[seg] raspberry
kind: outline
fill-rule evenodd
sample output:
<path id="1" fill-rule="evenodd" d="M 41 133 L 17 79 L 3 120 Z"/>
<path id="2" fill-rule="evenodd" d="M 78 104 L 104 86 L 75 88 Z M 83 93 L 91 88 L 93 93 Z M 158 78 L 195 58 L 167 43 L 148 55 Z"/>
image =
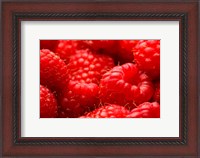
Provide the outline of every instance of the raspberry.
<path id="1" fill-rule="evenodd" d="M 116 62 L 118 58 L 118 50 L 119 52 L 118 41 L 116 40 L 86 40 L 84 41 L 85 40 L 81 41 L 82 48 L 83 47 L 90 49 L 92 51 L 96 52 L 100 54 L 105 54 L 111 56 Z"/>
<path id="2" fill-rule="evenodd" d="M 144 73 L 140 72 L 137 66 L 137 65 L 130 63 L 126 63 L 121 66 L 117 66 L 112 69 L 108 72 L 104 74 L 100 82 L 100 98 L 102 102 L 127 106 L 127 108 L 133 108 L 137 105 L 141 103 L 149 100 L 152 96 L 154 91 L 153 86 L 148 76 Z"/>
<path id="3" fill-rule="evenodd" d="M 93 83 L 78 83 L 80 82 L 70 80 L 68 85 L 63 91 L 59 100 L 60 100 L 61 107 L 63 114 L 61 114 L 66 116 L 64 117 L 78 117 L 82 115 L 86 112 L 90 111 L 97 107 L 99 105 L 98 92 L 99 88 L 97 84 Z"/>
<path id="4" fill-rule="evenodd" d="M 55 51 L 57 55 L 67 63 L 68 63 L 69 60 L 71 55 L 72 55 L 76 54 L 77 48 L 78 50 L 78 45 L 77 40 L 60 40 L 57 47 L 56 51 Z"/>
<path id="5" fill-rule="evenodd" d="M 160 81 L 156 81 L 158 82 L 155 82 L 154 86 L 155 84 L 155 91 L 153 97 L 153 101 L 155 101 L 159 103 L 160 103 Z"/>
<path id="6" fill-rule="evenodd" d="M 79 53 L 75 54 L 76 55 L 71 56 L 69 63 L 67 67 L 69 75 L 69 83 L 62 93 L 60 100 L 63 111 L 65 112 L 67 117 L 77 117 L 82 115 L 86 112 L 92 110 L 99 105 L 99 100 L 98 96 L 99 88 L 99 82 L 101 78 L 102 74 L 103 74 L 112 68 L 114 65 L 112 58 L 109 57 L 104 55 L 94 54 L 87 50 L 80 50 Z"/>
<path id="7" fill-rule="evenodd" d="M 101 106 L 100 108 L 96 109 L 93 111 L 89 113 L 88 112 L 85 116 L 79 117 L 82 118 L 123 118 L 127 115 L 128 115 L 129 112 L 125 107 L 113 104 L 108 104 L 110 105 Z"/>
<path id="8" fill-rule="evenodd" d="M 138 65 L 141 70 L 145 71 L 148 75 L 152 77 L 152 79 L 155 79 L 159 78 L 160 74 L 160 40 L 140 40 L 133 51 L 134 59 L 134 60 Z"/>
<path id="9" fill-rule="evenodd" d="M 148 102 L 143 102 L 145 103 L 141 104 L 136 108 L 131 111 L 126 117 L 129 118 L 160 118 L 160 107 L 159 103 L 155 102 L 152 103 Z"/>
<path id="10" fill-rule="evenodd" d="M 69 79 L 71 80 L 75 80 L 81 82 L 91 83 L 95 83 L 99 84 L 99 81 L 102 75 L 106 72 L 110 70 L 114 65 L 113 59 L 105 55 L 97 54 L 93 54 L 88 50 L 79 50 L 76 55 L 71 56 L 71 58 L 67 67 L 68 69 L 69 75 Z"/>
<path id="11" fill-rule="evenodd" d="M 43 49 L 48 49 L 54 52 L 55 52 L 55 50 L 58 44 L 58 40 L 40 40 L 40 50 Z"/>
<path id="12" fill-rule="evenodd" d="M 43 118 L 53 118 L 57 117 L 57 102 L 55 97 L 53 93 L 47 88 L 41 85 L 40 86 L 40 117 Z"/>
<path id="13" fill-rule="evenodd" d="M 116 50 L 115 49 L 118 43 L 117 44 L 117 40 L 84 40 L 86 41 L 82 41 L 83 45 L 85 44 L 85 48 L 87 45 L 88 47 L 89 48 L 95 51 L 95 52 L 99 52 L 104 53 L 102 52 L 112 53 L 110 54 L 114 53 L 114 55 Z"/>
<path id="14" fill-rule="evenodd" d="M 52 90 L 53 91 L 61 90 L 67 83 L 68 76 L 67 71 L 67 67 L 63 60 L 61 60 L 59 56 L 55 55 L 54 53 L 47 49 L 42 49 L 40 52 L 40 83 L 45 86 L 46 86 Z"/>
<path id="15" fill-rule="evenodd" d="M 136 45 L 138 42 L 138 40 L 120 40 L 119 43 L 120 49 L 119 54 L 119 58 L 120 64 L 123 64 L 129 62 L 133 62 L 133 52 L 132 54 L 133 49 Z"/>

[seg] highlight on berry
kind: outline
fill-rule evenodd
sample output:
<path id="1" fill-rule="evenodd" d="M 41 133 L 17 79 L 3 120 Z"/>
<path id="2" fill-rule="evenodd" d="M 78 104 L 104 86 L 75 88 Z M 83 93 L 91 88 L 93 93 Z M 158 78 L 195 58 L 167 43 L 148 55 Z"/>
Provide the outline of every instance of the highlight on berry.
<path id="1" fill-rule="evenodd" d="M 40 118 L 77 118 L 81 119 L 96 118 L 160 118 L 160 40 L 142 40 L 138 39 L 122 40 L 54 40 L 49 39 L 40 41 Z"/>

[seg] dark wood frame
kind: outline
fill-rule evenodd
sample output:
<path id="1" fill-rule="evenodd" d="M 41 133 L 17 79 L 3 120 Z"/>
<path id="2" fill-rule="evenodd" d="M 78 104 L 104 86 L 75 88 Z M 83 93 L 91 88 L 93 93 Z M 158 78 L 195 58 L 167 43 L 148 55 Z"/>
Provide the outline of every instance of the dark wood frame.
<path id="1" fill-rule="evenodd" d="M 2 2 L 2 71 L 2 124 L 1 128 L 2 134 L 2 156 L 80 156 L 127 156 L 136 157 L 143 156 L 162 157 L 160 156 L 179 157 L 185 156 L 194 157 L 200 157 L 199 147 L 200 143 L 199 137 L 200 137 L 198 109 L 198 56 L 198 17 L 199 1 L 177 1 L 147 2 L 130 1 L 104 2 L 72 2 L 68 1 L 64 2 L 28 2 Z M 20 48 L 20 21 L 23 20 L 178 20 L 180 23 L 180 110 L 180 138 L 21 138 L 20 135 Z"/>

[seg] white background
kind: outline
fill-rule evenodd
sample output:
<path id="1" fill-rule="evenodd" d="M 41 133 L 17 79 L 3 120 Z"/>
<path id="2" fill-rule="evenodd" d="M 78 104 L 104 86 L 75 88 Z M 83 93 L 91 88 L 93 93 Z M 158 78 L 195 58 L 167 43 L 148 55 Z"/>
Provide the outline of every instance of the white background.
<path id="1" fill-rule="evenodd" d="M 22 73 L 21 80 L 22 85 L 21 90 L 21 136 L 24 137 L 178 137 L 179 135 L 179 21 L 92 21 L 50 21 L 22 21 L 21 24 L 21 73 Z M 40 119 L 39 116 L 39 64 L 39 39 L 161 39 L 161 118 L 155 119 L 74 119 L 64 118 L 44 119 Z"/>

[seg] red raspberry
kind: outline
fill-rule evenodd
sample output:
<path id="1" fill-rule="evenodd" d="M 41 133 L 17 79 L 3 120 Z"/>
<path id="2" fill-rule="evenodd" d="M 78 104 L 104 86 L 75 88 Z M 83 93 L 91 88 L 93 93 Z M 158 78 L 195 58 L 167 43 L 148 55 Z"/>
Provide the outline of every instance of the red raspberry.
<path id="1" fill-rule="evenodd" d="M 56 90 L 61 90 L 67 83 L 68 75 L 67 71 L 67 67 L 63 60 L 61 60 L 59 56 L 55 55 L 54 53 L 47 49 L 42 49 L 40 52 L 40 83 L 45 86 L 46 86 L 52 90 L 52 91 Z"/>
<path id="2" fill-rule="evenodd" d="M 116 40 L 86 40 L 84 41 L 85 40 L 81 41 L 82 48 L 83 47 L 88 48 L 93 51 L 101 54 L 106 54 L 112 57 L 116 60 L 117 60 L 118 56 L 119 47 L 118 46 L 118 41 Z"/>
<path id="3" fill-rule="evenodd" d="M 137 65 L 130 63 L 126 63 L 121 66 L 117 66 L 112 69 L 108 72 L 104 74 L 100 82 L 100 98 L 102 102 L 127 106 L 127 108 L 133 108 L 137 105 L 141 103 L 149 100 L 152 96 L 154 91 L 153 86 L 153 85 L 148 77 L 145 73 L 141 73 L 137 67 Z"/>
<path id="4" fill-rule="evenodd" d="M 62 112 L 65 117 L 78 117 L 82 115 L 86 112 L 90 111 L 97 107 L 99 104 L 98 94 L 99 88 L 97 84 L 93 83 L 86 83 L 74 81 L 70 80 L 68 85 L 63 91 L 63 92 L 60 97 L 60 101 Z"/>
<path id="5" fill-rule="evenodd" d="M 115 53 L 116 50 L 115 50 L 117 43 L 118 45 L 117 40 L 84 40 L 86 41 L 81 41 L 83 46 L 85 43 L 85 47 L 87 47 L 95 51 L 96 52 L 103 52 L 101 53 L 105 52 L 113 54 L 112 53 L 116 54 Z"/>
<path id="6" fill-rule="evenodd" d="M 54 52 L 55 52 L 55 50 L 58 44 L 58 40 L 40 40 L 40 50 L 43 49 L 48 49 Z"/>
<path id="7" fill-rule="evenodd" d="M 53 118 L 57 117 L 57 102 L 55 97 L 53 93 L 47 88 L 41 85 L 40 86 L 40 117 L 43 118 Z"/>
<path id="8" fill-rule="evenodd" d="M 60 40 L 58 46 L 56 50 L 56 54 L 67 63 L 68 63 L 69 60 L 71 55 L 77 54 L 76 53 L 76 52 L 78 48 L 78 41 L 76 40 Z"/>
<path id="9" fill-rule="evenodd" d="M 153 101 L 155 101 L 159 103 L 160 103 L 160 81 L 156 81 L 158 82 L 155 82 L 154 86 L 155 84 L 155 91 L 153 97 Z"/>
<path id="10" fill-rule="evenodd" d="M 129 62 L 133 62 L 134 57 L 133 56 L 133 49 L 136 45 L 138 42 L 138 40 L 120 40 L 119 43 L 120 49 L 119 54 L 119 58 L 120 64 L 123 64 Z"/>
<path id="11" fill-rule="evenodd" d="M 152 79 L 155 79 L 159 78 L 160 74 L 160 40 L 140 40 L 133 51 L 134 59 L 134 60 L 138 65 L 141 70 L 145 71 L 148 75 L 152 77 Z"/>
<path id="12" fill-rule="evenodd" d="M 96 107 L 98 106 L 99 102 L 98 94 L 99 90 L 99 82 L 101 78 L 102 74 L 103 74 L 112 68 L 114 65 L 112 58 L 108 57 L 104 55 L 93 54 L 87 50 L 80 50 L 79 53 L 75 54 L 76 55 L 71 56 L 68 66 L 67 66 L 69 74 L 69 83 L 62 93 L 60 99 L 61 105 L 63 110 L 66 113 L 67 117 L 77 117 L 82 115 L 86 112 L 92 110 Z"/>
<path id="13" fill-rule="evenodd" d="M 160 118 L 160 107 L 159 103 L 155 102 L 152 103 L 148 102 L 143 102 L 145 103 L 141 104 L 136 108 L 131 111 L 126 117 L 129 118 Z"/>
<path id="14" fill-rule="evenodd" d="M 76 55 L 71 56 L 68 66 L 67 66 L 69 74 L 69 79 L 71 80 L 75 80 L 81 82 L 91 83 L 95 83 L 99 84 L 100 79 L 103 74 L 111 69 L 114 65 L 113 59 L 105 55 L 97 54 L 93 54 L 88 50 L 79 50 Z"/>
<path id="15" fill-rule="evenodd" d="M 94 111 L 91 112 L 86 114 L 85 116 L 79 117 L 82 118 L 122 118 L 126 117 L 126 114 L 127 116 L 129 112 L 125 107 L 113 104 L 108 104 L 110 105 L 106 105 L 94 110 Z"/>

